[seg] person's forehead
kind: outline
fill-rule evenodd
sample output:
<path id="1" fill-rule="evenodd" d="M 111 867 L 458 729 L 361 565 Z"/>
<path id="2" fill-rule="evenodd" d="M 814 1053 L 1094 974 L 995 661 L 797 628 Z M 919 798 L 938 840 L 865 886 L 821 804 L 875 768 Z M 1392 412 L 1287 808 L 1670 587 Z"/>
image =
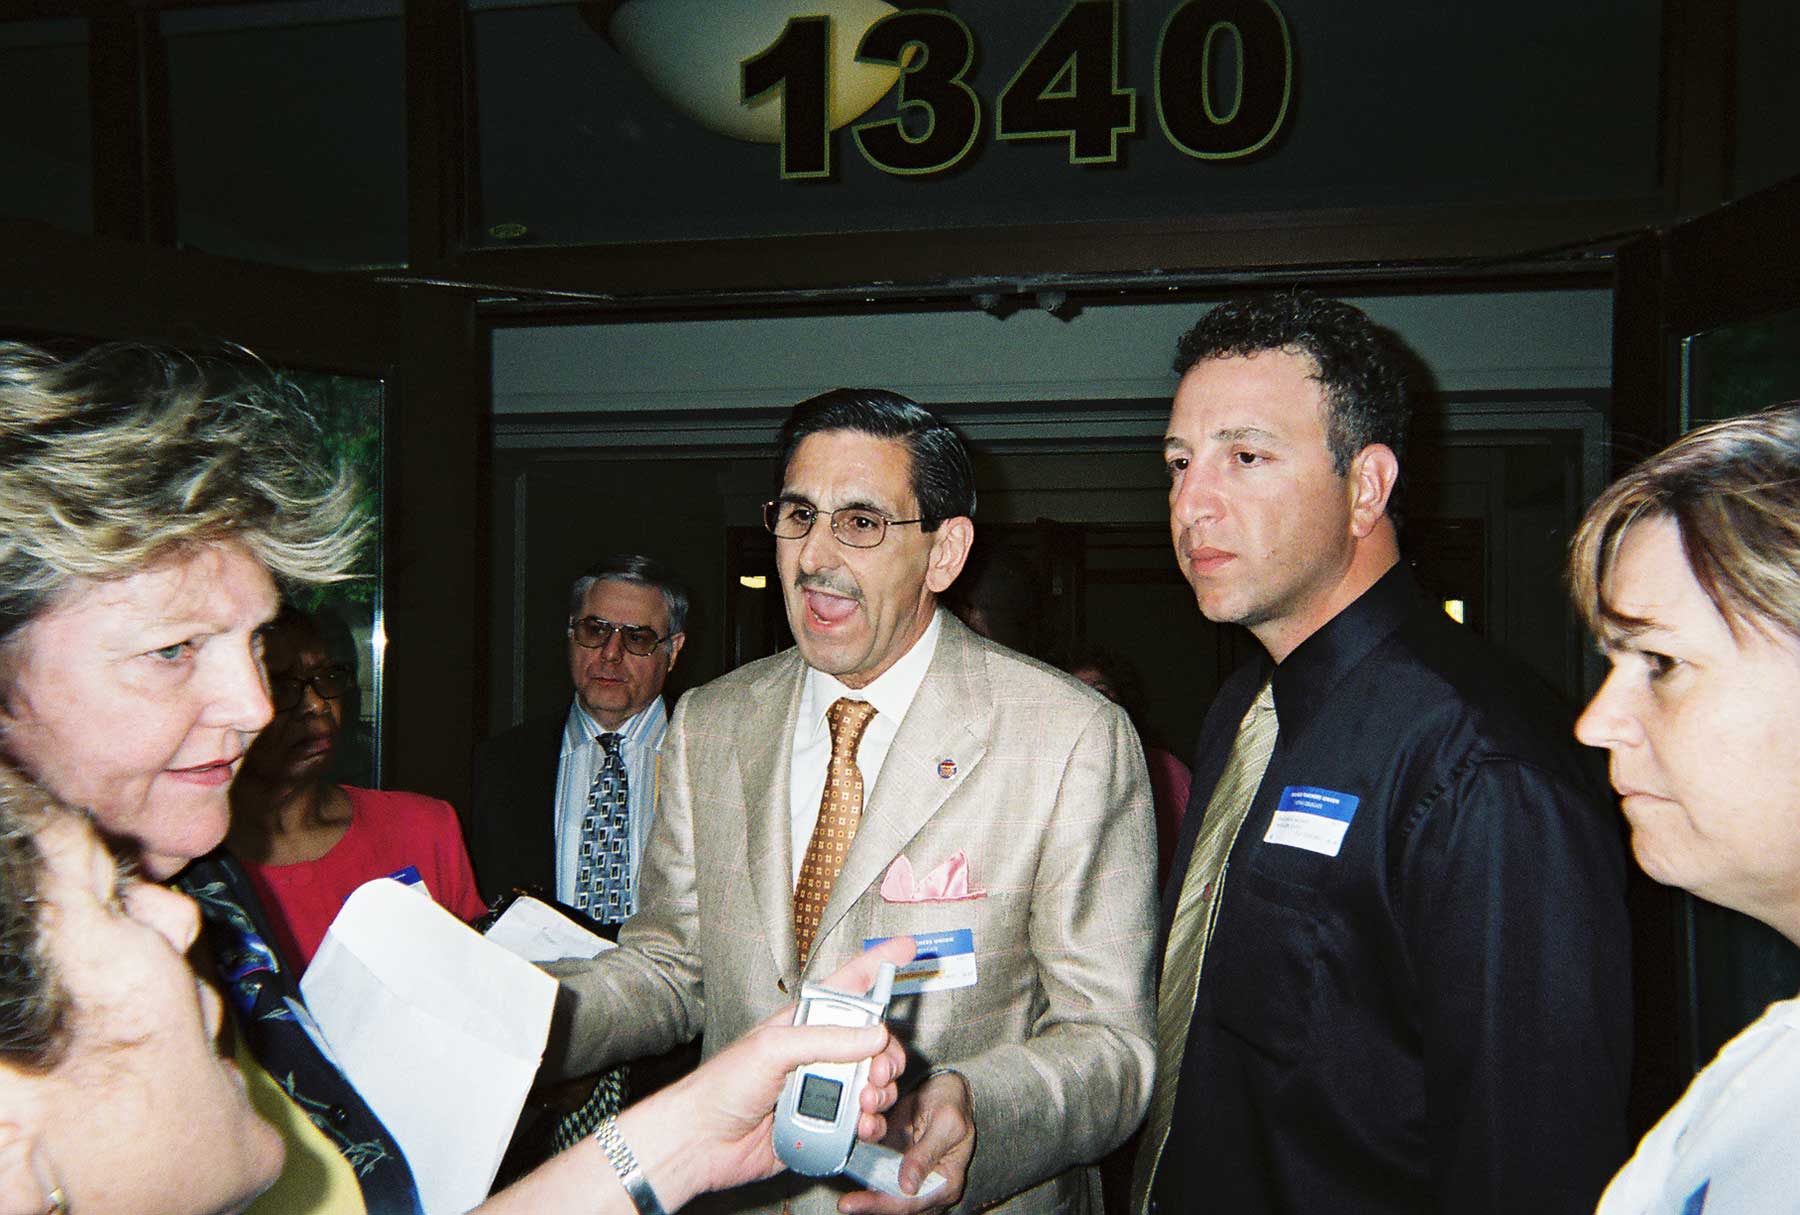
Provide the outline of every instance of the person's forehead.
<path id="1" fill-rule="evenodd" d="M 809 435 L 798 444 L 784 472 L 783 494 L 802 497 L 825 510 L 858 504 L 878 506 L 890 511 L 910 511 L 914 504 L 912 488 L 912 455 L 904 440 L 876 436 L 853 430 L 832 430 Z"/>
<path id="2" fill-rule="evenodd" d="M 103 863 L 110 868 L 114 862 L 90 822 L 78 813 L 56 810 L 48 815 L 35 835 L 35 840 L 52 871 L 60 871 L 63 877 L 80 881 L 88 870 Z"/>
<path id="3" fill-rule="evenodd" d="M 265 643 L 265 662 L 273 671 L 294 670 L 306 671 L 324 668 L 333 665 L 330 649 L 321 637 L 309 631 L 280 632 L 267 636 Z"/>
<path id="4" fill-rule="evenodd" d="M 54 811 L 34 835 L 43 860 L 41 896 L 64 910 L 65 914 L 52 917 L 51 924 L 72 924 L 66 915 L 86 900 L 106 898 L 117 881 L 118 864 L 91 824 L 77 813 Z M 52 926 L 46 934 L 60 964 L 77 966 L 98 961 L 98 952 L 105 947 L 85 933 L 78 937 Z M 91 919 L 81 926 L 92 929 Z"/>
<path id="5" fill-rule="evenodd" d="M 660 590 L 651 586 L 619 579 L 606 579 L 591 585 L 583 595 L 581 616 L 597 616 L 619 624 L 651 626 L 659 631 L 668 623 L 667 604 Z"/>
<path id="6" fill-rule="evenodd" d="M 1669 626 L 1704 609 L 1714 611 L 1692 572 L 1676 525 L 1665 516 L 1655 516 L 1634 522 L 1621 538 L 1613 563 L 1602 583 L 1602 594 L 1609 608 L 1621 614 Z"/>
<path id="7" fill-rule="evenodd" d="M 1299 351 L 1269 350 L 1250 355 L 1218 357 L 1197 362 L 1181 379 L 1172 406 L 1170 439 L 1190 442 L 1227 441 L 1241 433 L 1254 433 L 1264 437 L 1300 439 L 1324 435 L 1328 403 L 1313 358 Z"/>
<path id="8" fill-rule="evenodd" d="M 1614 561 L 1601 582 L 1600 597 L 1607 610 L 1627 620 L 1642 621 L 1641 627 L 1613 630 L 1603 627 L 1597 640 L 1606 651 L 1647 650 L 1676 646 L 1689 653 L 1711 652 L 1715 657 L 1740 649 L 1757 630 L 1756 623 L 1729 620 L 1700 584 L 1689 561 L 1678 524 L 1669 516 L 1655 515 L 1633 522 L 1621 539 Z"/>
<path id="9" fill-rule="evenodd" d="M 107 580 L 72 579 L 40 618 L 62 617 L 101 622 L 107 630 L 135 640 L 137 634 L 152 630 L 190 630 L 220 632 L 261 627 L 276 615 L 281 601 L 272 577 L 261 563 L 240 546 L 231 542 L 173 554 L 129 575 Z"/>

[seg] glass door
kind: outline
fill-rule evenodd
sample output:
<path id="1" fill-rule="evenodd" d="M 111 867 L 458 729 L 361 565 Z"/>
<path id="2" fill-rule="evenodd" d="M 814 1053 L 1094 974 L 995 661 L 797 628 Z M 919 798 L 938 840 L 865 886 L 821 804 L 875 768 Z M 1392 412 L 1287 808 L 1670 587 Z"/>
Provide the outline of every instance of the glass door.
<path id="1" fill-rule="evenodd" d="M 1753 411 L 1775 403 L 1800 399 L 1800 307 L 1764 316 L 1728 323 L 1685 337 L 1681 343 L 1682 430 Z"/>
<path id="2" fill-rule="evenodd" d="M 1692 957 L 1690 979 L 1696 995 L 1691 1012 L 1692 1061 L 1703 1065 L 1719 1048 L 1774 1001 L 1789 998 L 1800 990 L 1800 949 L 1763 923 L 1690 896 L 1686 901 Z M 1682 431 L 1800 397 L 1800 307 L 1722 324 L 1683 337 L 1679 343 L 1681 426 Z"/>
<path id="3" fill-rule="evenodd" d="M 293 595 L 294 605 L 314 617 L 334 663 L 355 671 L 355 682 L 346 703 L 342 738 L 336 751 L 332 780 L 365 788 L 381 788 L 381 713 L 386 635 L 384 619 L 381 538 L 378 528 L 375 545 L 365 551 L 353 578 Z M 300 388 L 322 427 L 329 449 L 360 474 L 365 510 L 378 521 L 384 517 L 385 394 L 383 382 L 375 377 L 280 368 L 281 374 Z"/>

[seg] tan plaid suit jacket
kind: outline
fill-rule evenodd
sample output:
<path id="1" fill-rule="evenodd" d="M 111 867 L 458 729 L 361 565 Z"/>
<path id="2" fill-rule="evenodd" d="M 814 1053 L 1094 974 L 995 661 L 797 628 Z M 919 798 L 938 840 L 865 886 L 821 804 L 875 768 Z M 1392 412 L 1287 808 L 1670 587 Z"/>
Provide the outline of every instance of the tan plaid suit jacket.
<path id="1" fill-rule="evenodd" d="M 621 931 L 619 949 L 559 971 L 574 1018 L 565 1056 L 549 1066 L 573 1074 L 663 1049 L 703 1031 L 711 1054 L 793 999 L 803 981 L 824 976 L 860 951 L 865 938 L 972 928 L 980 978 L 973 987 L 896 998 L 889 1018 L 910 1052 L 908 1081 L 944 1066 L 963 1074 L 971 1088 L 978 1137 L 962 1210 L 1006 1200 L 1003 1210 L 1022 1213 L 1098 1210 L 1091 1163 L 1125 1138 L 1144 1117 L 1153 1069 L 1154 835 L 1150 793 L 1141 743 L 1121 710 L 1059 672 L 984 640 L 944 612 L 939 647 L 872 788 L 806 970 L 798 966 L 792 927 L 789 780 L 791 742 L 805 668 L 796 650 L 756 662 L 684 696 L 669 725 L 660 802 L 640 879 L 640 911 Z M 903 853 L 922 875 L 960 848 L 985 898 L 965 902 L 888 903 L 877 889 L 891 862 Z M 784 1176 L 712 1199 L 716 1209 L 830 1213 L 847 1184 Z M 954 761 L 954 776 L 939 776 L 942 760 Z"/>

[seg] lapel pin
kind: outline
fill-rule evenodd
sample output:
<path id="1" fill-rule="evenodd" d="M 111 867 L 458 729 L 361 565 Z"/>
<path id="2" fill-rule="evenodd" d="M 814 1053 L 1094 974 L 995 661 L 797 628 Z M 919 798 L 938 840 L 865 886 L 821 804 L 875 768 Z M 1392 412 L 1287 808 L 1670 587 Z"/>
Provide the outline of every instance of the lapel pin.
<path id="1" fill-rule="evenodd" d="M 947 758 L 939 761 L 937 771 L 939 778 L 947 780 L 952 778 L 956 775 L 957 769 L 956 762 L 952 759 Z"/>

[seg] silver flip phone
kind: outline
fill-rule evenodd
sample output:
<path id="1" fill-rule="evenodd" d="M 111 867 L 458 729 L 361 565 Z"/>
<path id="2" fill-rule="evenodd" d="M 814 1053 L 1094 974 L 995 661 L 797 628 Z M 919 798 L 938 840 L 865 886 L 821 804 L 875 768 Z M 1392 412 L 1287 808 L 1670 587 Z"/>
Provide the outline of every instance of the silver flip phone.
<path id="1" fill-rule="evenodd" d="M 905 1194 L 898 1181 L 902 1154 L 886 1146 L 859 1141 L 855 1135 L 860 1111 L 860 1094 L 866 1082 L 870 1059 L 852 1063 L 816 1063 L 799 1068 L 788 1077 L 776 1106 L 772 1135 L 776 1155 L 790 1170 L 809 1176 L 845 1175 L 869 1189 L 904 1198 L 931 1195 L 946 1183 L 935 1170 L 923 1178 L 916 1195 Z M 861 1027 L 883 1020 L 891 996 L 896 967 L 884 962 L 874 984 L 866 995 L 856 995 L 813 984 L 804 985 L 794 1024 Z"/>
<path id="2" fill-rule="evenodd" d="M 855 1062 L 810 1064 L 795 1070 L 787 1079 L 775 1109 L 773 1140 L 776 1154 L 789 1169 L 808 1176 L 829 1176 L 842 1172 L 855 1145 L 861 1092 L 866 1082 L 870 1059 Z M 863 1027 L 883 1020 L 894 983 L 895 966 L 884 962 L 872 988 L 864 995 L 846 993 L 815 984 L 804 985 L 794 1021 L 795 1025 L 829 1025 Z"/>

